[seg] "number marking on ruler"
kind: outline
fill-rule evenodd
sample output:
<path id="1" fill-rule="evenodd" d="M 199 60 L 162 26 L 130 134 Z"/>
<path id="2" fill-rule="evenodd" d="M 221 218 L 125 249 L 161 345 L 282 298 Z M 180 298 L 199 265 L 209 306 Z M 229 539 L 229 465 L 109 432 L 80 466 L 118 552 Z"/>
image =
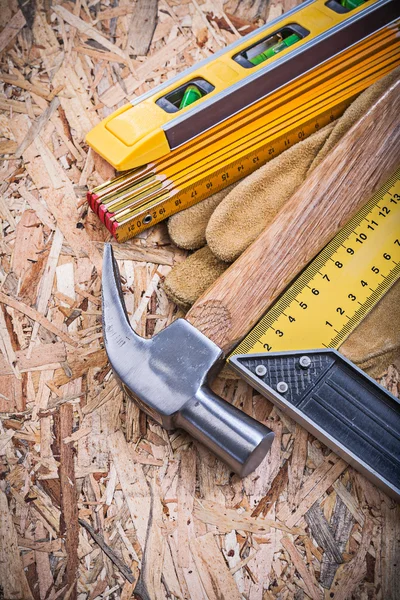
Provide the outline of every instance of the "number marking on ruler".
<path id="1" fill-rule="evenodd" d="M 400 167 L 388 181 L 319 254 L 261 320 L 258 324 L 233 352 L 232 356 L 238 354 L 303 350 L 318 348 L 338 348 L 400 276 Z"/>

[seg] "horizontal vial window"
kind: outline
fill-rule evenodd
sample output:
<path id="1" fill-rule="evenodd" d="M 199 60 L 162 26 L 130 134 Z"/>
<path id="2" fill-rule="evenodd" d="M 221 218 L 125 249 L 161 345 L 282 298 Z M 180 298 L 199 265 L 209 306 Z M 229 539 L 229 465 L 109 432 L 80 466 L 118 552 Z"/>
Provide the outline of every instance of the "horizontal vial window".
<path id="1" fill-rule="evenodd" d="M 327 7 L 336 12 L 341 14 L 349 12 L 367 3 L 369 0 L 329 0 L 326 4 Z"/>
<path id="2" fill-rule="evenodd" d="M 311 33 L 304 28 L 297 24 L 291 24 L 273 33 L 234 56 L 233 60 L 245 68 L 252 68 L 272 58 L 276 55 L 289 47 L 294 45 Z"/>
<path id="3" fill-rule="evenodd" d="M 168 113 L 177 112 L 196 102 L 206 95 L 213 91 L 215 87 L 207 81 L 201 78 L 197 78 L 184 84 L 160 98 L 155 103 Z"/>

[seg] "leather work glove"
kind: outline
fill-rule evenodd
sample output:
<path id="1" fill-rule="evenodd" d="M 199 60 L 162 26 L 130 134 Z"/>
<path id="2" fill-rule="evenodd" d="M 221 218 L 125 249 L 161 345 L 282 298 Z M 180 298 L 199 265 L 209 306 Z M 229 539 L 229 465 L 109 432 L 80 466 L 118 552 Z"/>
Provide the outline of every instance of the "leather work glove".
<path id="1" fill-rule="evenodd" d="M 375 83 L 358 97 L 338 120 L 298 143 L 239 182 L 221 191 L 196 205 L 176 214 L 169 219 L 168 230 L 171 238 L 177 246 L 190 250 L 197 250 L 184 261 L 174 267 L 165 279 L 164 288 L 169 298 L 184 309 L 188 309 L 197 299 L 260 234 L 313 170 L 353 125 L 400 75 L 399 67 Z M 400 362 L 400 327 L 394 325 L 394 309 L 400 300 L 400 284 L 396 284 L 341 347 L 341 352 L 361 366 L 376 378 L 390 362 Z M 388 319 L 374 317 L 378 314 L 389 315 Z"/>

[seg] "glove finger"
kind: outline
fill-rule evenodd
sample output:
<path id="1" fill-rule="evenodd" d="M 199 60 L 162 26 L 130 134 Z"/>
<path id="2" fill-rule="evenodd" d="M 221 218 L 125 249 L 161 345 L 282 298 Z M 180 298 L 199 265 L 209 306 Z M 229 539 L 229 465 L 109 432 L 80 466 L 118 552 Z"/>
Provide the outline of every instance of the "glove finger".
<path id="1" fill-rule="evenodd" d="M 172 301 L 187 311 L 190 307 L 213 282 L 227 269 L 229 265 L 221 261 L 205 246 L 191 255 L 184 261 L 174 267 L 166 277 L 164 283 L 164 289 L 167 295 Z"/>
<path id="2" fill-rule="evenodd" d="M 168 219 L 168 231 L 172 240 L 177 246 L 185 249 L 192 250 L 202 247 L 206 244 L 205 231 L 210 217 L 215 209 L 226 196 L 237 184 L 233 184 L 209 197 L 195 205 L 175 214 Z"/>
<path id="3" fill-rule="evenodd" d="M 332 130 L 333 125 L 329 124 L 321 130 L 286 151 L 250 175 L 236 186 L 234 190 L 220 203 L 213 213 L 207 226 L 206 233 L 207 242 L 212 252 L 221 260 L 228 262 L 233 262 L 256 238 L 271 221 L 279 210 L 303 182 L 310 165 Z"/>
<path id="4" fill-rule="evenodd" d="M 354 124 L 369 109 L 391 84 L 395 82 L 399 76 L 400 72 L 400 66 L 373 84 L 357 97 L 343 114 L 335 123 L 332 131 L 320 151 L 311 164 L 307 174 L 311 172 L 325 157 Z"/>

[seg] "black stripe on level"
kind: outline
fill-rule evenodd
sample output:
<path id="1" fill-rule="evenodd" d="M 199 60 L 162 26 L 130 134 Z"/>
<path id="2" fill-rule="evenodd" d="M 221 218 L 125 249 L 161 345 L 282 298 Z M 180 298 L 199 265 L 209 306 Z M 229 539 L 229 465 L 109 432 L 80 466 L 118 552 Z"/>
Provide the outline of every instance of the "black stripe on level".
<path id="1" fill-rule="evenodd" d="M 165 126 L 164 130 L 171 150 L 176 148 L 265 97 L 341 52 L 371 35 L 400 17 L 400 0 L 393 0 L 385 4 L 360 13 L 360 18 L 354 21 L 344 22 L 341 28 L 321 35 L 321 39 L 316 38 L 309 47 L 300 48 L 283 63 L 273 66 L 264 72 L 260 72 L 260 77 L 255 78 L 239 88 L 234 89 L 227 95 L 215 98 L 212 102 L 204 104 L 204 109 L 199 108 L 179 119 L 175 119 Z"/>

